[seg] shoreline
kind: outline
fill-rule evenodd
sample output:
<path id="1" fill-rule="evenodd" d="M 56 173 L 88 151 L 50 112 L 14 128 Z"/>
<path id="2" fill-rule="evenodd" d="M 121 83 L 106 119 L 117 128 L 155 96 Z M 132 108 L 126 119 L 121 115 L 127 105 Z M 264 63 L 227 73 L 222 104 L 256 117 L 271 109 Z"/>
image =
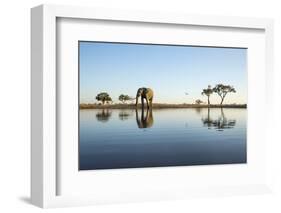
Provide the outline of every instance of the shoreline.
<path id="1" fill-rule="evenodd" d="M 209 105 L 203 104 L 197 105 L 199 104 L 163 104 L 155 103 L 152 108 L 155 109 L 177 109 L 184 108 L 238 108 L 245 109 L 247 108 L 247 104 L 223 104 L 225 105 L 213 104 Z M 80 104 L 79 107 L 79 109 L 136 109 L 136 108 L 135 104 L 107 104 L 103 105 L 99 104 Z M 141 109 L 141 104 L 140 104 L 136 107 L 139 109 Z M 145 107 L 146 109 L 146 105 L 145 103 Z"/>

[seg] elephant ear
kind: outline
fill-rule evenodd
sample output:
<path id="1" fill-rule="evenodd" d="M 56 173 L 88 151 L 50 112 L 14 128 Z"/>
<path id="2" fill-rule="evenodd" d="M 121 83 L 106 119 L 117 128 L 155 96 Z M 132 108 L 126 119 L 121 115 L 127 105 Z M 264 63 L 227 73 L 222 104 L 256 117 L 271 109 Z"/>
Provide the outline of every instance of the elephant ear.
<path id="1" fill-rule="evenodd" d="M 146 94 L 147 94 L 148 91 L 147 88 L 141 88 L 143 89 L 143 93 Z"/>

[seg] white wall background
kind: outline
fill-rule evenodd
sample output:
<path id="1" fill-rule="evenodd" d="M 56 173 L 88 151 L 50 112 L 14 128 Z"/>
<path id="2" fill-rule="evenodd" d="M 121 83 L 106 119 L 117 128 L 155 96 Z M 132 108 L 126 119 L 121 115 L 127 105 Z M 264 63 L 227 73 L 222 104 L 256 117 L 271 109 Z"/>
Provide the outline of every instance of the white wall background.
<path id="1" fill-rule="evenodd" d="M 30 8 L 44 3 L 69 4 L 73 5 L 105 7 L 129 9 L 150 10 L 166 12 L 182 12 L 194 14 L 207 14 L 256 17 L 269 17 L 275 19 L 275 91 L 274 95 L 276 99 L 275 106 L 275 116 L 272 125 L 276 132 L 281 131 L 280 125 L 281 113 L 276 109 L 281 109 L 281 84 L 281 64 L 279 60 L 281 53 L 281 4 L 279 0 L 227 0 L 171 0 L 167 1 L 161 0 L 141 0 L 137 1 L 121 0 L 82 0 L 78 1 L 70 0 L 43 1 L 35 0 L 2 0 L 0 8 L 0 82 L 1 99 L 0 110 L 0 165 L 0 212 L 7 212 L 17 211 L 26 212 L 36 212 L 41 210 L 29 204 L 30 172 L 30 158 L 29 154 L 30 144 L 30 23 Z M 182 201 L 159 202 L 153 203 L 123 204 L 103 206 L 83 207 L 67 209 L 70 212 L 82 211 L 87 212 L 120 212 L 124 213 L 139 212 L 222 212 L 234 213 L 241 212 L 281 212 L 281 165 L 281 156 L 279 152 L 281 148 L 281 138 L 277 132 L 271 146 L 272 151 L 271 158 L 274 187 L 274 193 L 269 195 L 193 199 Z M 52 209 L 46 211 L 57 212 L 64 211 L 65 209 Z"/>

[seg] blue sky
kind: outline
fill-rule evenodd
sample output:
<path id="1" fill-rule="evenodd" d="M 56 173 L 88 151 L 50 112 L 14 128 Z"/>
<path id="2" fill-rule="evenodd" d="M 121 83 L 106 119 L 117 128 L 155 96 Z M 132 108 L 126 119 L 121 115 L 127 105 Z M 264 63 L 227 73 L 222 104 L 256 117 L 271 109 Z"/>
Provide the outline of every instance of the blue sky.
<path id="1" fill-rule="evenodd" d="M 118 95 L 125 94 L 135 97 L 136 92 L 139 87 L 148 87 L 154 89 L 154 103 L 193 103 L 197 98 L 206 101 L 206 97 L 201 95 L 202 89 L 208 87 L 208 85 L 214 86 L 219 83 L 229 84 L 235 87 L 237 93 L 228 94 L 225 99 L 225 103 L 247 103 L 247 49 L 181 46 L 156 45 L 92 42 L 79 42 L 80 48 L 80 103 L 92 103 L 96 102 L 95 97 L 98 93 L 103 92 L 109 93 L 115 103 L 118 102 Z M 219 103 L 219 99 L 218 95 L 214 94 L 210 97 L 211 103 Z M 185 96 L 185 91 L 189 94 Z"/>

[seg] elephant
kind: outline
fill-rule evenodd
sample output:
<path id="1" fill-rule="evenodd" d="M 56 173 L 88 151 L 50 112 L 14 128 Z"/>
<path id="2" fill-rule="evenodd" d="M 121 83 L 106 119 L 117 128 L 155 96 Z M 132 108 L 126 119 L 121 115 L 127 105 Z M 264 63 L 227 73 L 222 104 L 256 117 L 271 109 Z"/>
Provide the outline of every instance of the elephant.
<path id="1" fill-rule="evenodd" d="M 141 97 L 142 108 L 144 108 L 144 99 L 145 99 L 147 104 L 147 108 L 152 108 L 153 95 L 153 91 L 152 89 L 143 87 L 144 88 L 139 88 L 136 95 L 136 108 L 138 104 L 138 98 Z"/>
<path id="2" fill-rule="evenodd" d="M 141 110 L 141 118 L 139 118 L 138 109 L 136 109 L 136 121 L 139 129 L 140 128 L 148 128 L 152 127 L 154 122 L 153 117 L 152 111 L 151 107 L 149 110 L 147 107 L 146 112 L 145 114 L 143 107 Z"/>

